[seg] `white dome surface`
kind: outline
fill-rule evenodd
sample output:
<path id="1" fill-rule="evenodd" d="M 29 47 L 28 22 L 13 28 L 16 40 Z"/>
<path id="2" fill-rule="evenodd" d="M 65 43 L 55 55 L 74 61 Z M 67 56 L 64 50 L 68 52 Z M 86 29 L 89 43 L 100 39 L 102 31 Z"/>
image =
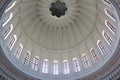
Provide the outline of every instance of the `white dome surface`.
<path id="1" fill-rule="evenodd" d="M 95 72 L 104 66 L 110 59 L 113 55 L 118 45 L 119 39 L 119 34 L 120 27 L 118 15 L 116 10 L 112 3 L 108 0 L 12 0 L 5 10 L 2 17 L 1 22 L 2 25 L 1 30 L 1 35 L 2 37 L 0 43 L 4 52 L 6 56 L 13 64 L 17 69 L 31 76 L 39 79 L 48 80 L 73 80 L 84 77 L 91 74 Z"/>

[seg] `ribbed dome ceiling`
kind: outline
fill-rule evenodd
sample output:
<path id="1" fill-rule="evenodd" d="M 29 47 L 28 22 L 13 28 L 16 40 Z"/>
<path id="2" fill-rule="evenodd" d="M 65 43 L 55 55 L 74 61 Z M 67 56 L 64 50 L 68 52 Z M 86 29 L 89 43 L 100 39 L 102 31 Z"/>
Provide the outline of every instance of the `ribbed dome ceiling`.
<path id="1" fill-rule="evenodd" d="M 60 0 L 61 3 L 65 3 L 65 7 L 68 9 L 65 11 L 65 15 L 63 15 L 59 17 L 52 15 L 52 11 L 49 9 L 52 7 L 52 3 L 54 3 L 58 0 L 23 0 L 21 4 L 20 5 L 20 19 L 23 31 L 30 40 L 39 46 L 43 48 L 55 50 L 64 50 L 69 49 L 75 47 L 79 45 L 83 42 L 90 36 L 93 31 L 94 30 L 97 18 L 97 11 L 96 0 L 87 0 L 89 1 L 81 0 Z M 61 4 L 60 6 L 62 6 Z"/>
<path id="2" fill-rule="evenodd" d="M 80 78 L 87 77 L 85 76 L 90 75 L 98 70 L 104 66 L 110 59 L 113 55 L 117 48 L 119 40 L 119 31 L 120 31 L 118 14 L 112 3 L 108 0 L 12 0 L 5 10 L 2 16 L 0 24 L 2 24 L 0 31 L 2 38 L 0 38 L 0 44 L 5 55 L 17 69 L 31 76 L 39 79 L 48 80 L 74 80 Z"/>

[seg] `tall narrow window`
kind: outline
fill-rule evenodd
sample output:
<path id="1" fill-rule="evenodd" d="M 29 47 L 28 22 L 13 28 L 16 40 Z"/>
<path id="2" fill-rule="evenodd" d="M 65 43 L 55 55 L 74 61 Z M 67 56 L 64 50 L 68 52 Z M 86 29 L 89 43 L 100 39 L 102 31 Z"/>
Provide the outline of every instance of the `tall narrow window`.
<path id="1" fill-rule="evenodd" d="M 101 40 L 98 40 L 97 43 L 98 47 L 102 54 L 103 55 L 107 54 L 106 53 L 106 49 Z"/>
<path id="2" fill-rule="evenodd" d="M 74 72 L 76 72 L 80 71 L 80 68 L 79 63 L 77 58 L 74 58 L 73 61 Z"/>
<path id="3" fill-rule="evenodd" d="M 16 2 L 15 0 L 12 4 L 8 5 L 5 11 L 5 13 L 6 13 L 15 6 Z"/>
<path id="4" fill-rule="evenodd" d="M 11 14 L 4 20 L 3 19 L 2 27 L 3 27 L 12 19 L 13 15 L 13 13 L 9 13 Z"/>
<path id="5" fill-rule="evenodd" d="M 98 62 L 99 58 L 97 54 L 95 49 L 92 48 L 90 51 L 92 56 L 95 63 Z"/>
<path id="6" fill-rule="evenodd" d="M 115 35 L 117 31 L 117 30 L 109 21 L 105 20 L 105 24 L 111 32 Z"/>
<path id="7" fill-rule="evenodd" d="M 110 1 L 108 0 L 102 0 L 103 2 L 109 5 L 110 5 Z"/>
<path id="8" fill-rule="evenodd" d="M 24 57 L 23 64 L 27 66 L 29 62 L 31 54 L 30 51 L 27 51 L 27 52 Z"/>
<path id="9" fill-rule="evenodd" d="M 53 73 L 54 75 L 58 75 L 59 73 L 58 65 L 58 61 L 56 59 L 53 63 Z"/>
<path id="10" fill-rule="evenodd" d="M 112 19 L 112 20 L 116 21 L 116 18 L 114 14 L 109 10 L 105 8 L 104 10 L 105 10 L 106 15 Z"/>
<path id="11" fill-rule="evenodd" d="M 69 68 L 68 60 L 64 60 L 63 62 L 64 70 L 64 74 L 69 74 L 70 73 Z"/>
<path id="12" fill-rule="evenodd" d="M 107 35 L 109 34 L 105 32 L 105 29 L 102 33 L 103 36 L 107 43 L 111 46 L 113 41 L 111 37 L 109 36 L 111 35 Z"/>
<path id="13" fill-rule="evenodd" d="M 14 55 L 16 59 L 19 59 L 23 49 L 23 45 L 21 44 L 20 43 Z"/>
<path id="14" fill-rule="evenodd" d="M 37 55 L 33 60 L 32 69 L 36 71 L 38 70 L 39 58 Z"/>
<path id="15" fill-rule="evenodd" d="M 82 56 L 82 60 L 85 68 L 89 68 L 91 66 L 87 56 L 88 55 L 84 54 Z"/>
<path id="16" fill-rule="evenodd" d="M 48 67 L 49 63 L 49 62 L 46 58 L 43 63 L 43 67 L 42 72 L 46 74 L 48 73 L 48 69 L 49 65 Z"/>
<path id="17" fill-rule="evenodd" d="M 15 35 L 14 34 L 10 41 L 8 45 L 8 49 L 11 51 L 17 39 L 17 36 Z"/>
<path id="18" fill-rule="evenodd" d="M 6 40 L 6 39 L 12 31 L 13 29 L 13 25 L 12 24 L 4 31 L 3 36 L 4 40 Z"/>

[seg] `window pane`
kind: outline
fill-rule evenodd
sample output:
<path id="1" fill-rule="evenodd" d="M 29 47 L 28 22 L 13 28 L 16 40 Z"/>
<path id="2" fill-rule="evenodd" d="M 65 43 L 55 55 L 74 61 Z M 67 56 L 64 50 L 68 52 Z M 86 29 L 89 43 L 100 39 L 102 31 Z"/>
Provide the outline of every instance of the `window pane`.
<path id="1" fill-rule="evenodd" d="M 3 21 L 2 27 L 3 27 L 12 19 L 13 15 L 13 13 L 9 13 L 11 14 L 4 20 Z"/>
<path id="2" fill-rule="evenodd" d="M 22 44 L 19 44 L 19 45 L 14 55 L 16 59 L 19 59 L 23 48 Z"/>
<path id="3" fill-rule="evenodd" d="M 97 54 L 95 49 L 91 49 L 90 51 L 92 56 L 95 63 L 98 62 L 99 58 Z"/>
<path id="4" fill-rule="evenodd" d="M 31 54 L 28 50 L 27 53 L 25 55 L 23 63 L 26 65 L 28 65 L 30 58 Z"/>
<path id="5" fill-rule="evenodd" d="M 15 35 L 14 34 L 10 41 L 8 45 L 8 49 L 11 50 L 12 50 L 13 47 L 17 39 L 17 36 Z"/>
<path id="6" fill-rule="evenodd" d="M 102 54 L 102 55 L 106 54 L 106 49 L 101 40 L 98 40 L 97 43 L 98 47 Z"/>
<path id="7" fill-rule="evenodd" d="M 69 74 L 70 73 L 69 69 L 69 65 L 67 60 L 65 60 L 63 61 L 64 69 L 64 74 Z"/>
<path id="8" fill-rule="evenodd" d="M 105 20 L 105 23 L 109 30 L 115 35 L 117 31 L 117 30 L 109 21 Z"/>
<path id="9" fill-rule="evenodd" d="M 4 39 L 7 39 L 8 35 L 9 36 L 13 29 L 13 25 L 12 24 L 4 31 L 3 36 Z"/>
<path id="10" fill-rule="evenodd" d="M 58 67 L 58 61 L 54 61 L 53 64 L 54 64 L 53 67 L 53 73 L 54 75 L 58 75 L 59 74 Z"/>
<path id="11" fill-rule="evenodd" d="M 43 67 L 42 72 L 47 74 L 48 72 L 48 63 L 49 63 L 47 59 L 45 59 L 43 63 Z"/>
<path id="12" fill-rule="evenodd" d="M 88 55 L 84 54 L 82 56 L 82 60 L 85 68 L 89 68 L 91 66 L 87 56 Z"/>
<path id="13" fill-rule="evenodd" d="M 105 10 L 106 15 L 112 19 L 112 20 L 116 21 L 116 18 L 114 14 L 109 10 L 105 8 L 104 10 Z"/>
<path id="14" fill-rule="evenodd" d="M 74 72 L 76 72 L 80 71 L 80 68 L 79 63 L 76 57 L 74 60 L 73 58 L 73 62 Z"/>
<path id="15" fill-rule="evenodd" d="M 37 55 L 33 60 L 32 69 L 36 71 L 38 70 L 39 57 Z"/>
<path id="16" fill-rule="evenodd" d="M 8 5 L 5 11 L 5 14 L 7 12 L 15 6 L 16 2 L 15 0 L 12 4 Z"/>
<path id="17" fill-rule="evenodd" d="M 111 35 L 107 35 L 109 34 L 104 31 L 102 33 L 102 34 L 104 38 L 108 44 L 110 46 L 111 46 L 113 41 L 111 37 L 109 36 Z"/>

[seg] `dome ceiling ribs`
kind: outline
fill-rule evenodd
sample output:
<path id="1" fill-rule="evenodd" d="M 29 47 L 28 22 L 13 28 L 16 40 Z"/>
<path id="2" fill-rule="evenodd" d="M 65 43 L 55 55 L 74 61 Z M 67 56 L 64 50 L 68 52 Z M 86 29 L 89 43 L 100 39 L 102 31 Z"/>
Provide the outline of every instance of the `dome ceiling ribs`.
<path id="1" fill-rule="evenodd" d="M 4 41 L 6 45 L 2 46 L 4 51 L 5 50 L 9 50 L 8 52 L 12 53 L 14 56 L 20 44 L 23 46 L 23 50 L 21 54 L 20 55 L 20 59 L 18 60 L 14 59 L 12 55 L 12 60 L 19 61 L 19 65 L 14 64 L 17 67 L 25 73 L 31 76 L 36 77 L 39 79 L 48 80 L 70 80 L 78 78 L 82 78 L 96 71 L 100 68 L 113 56 L 115 48 L 116 48 L 119 40 L 117 33 L 116 41 L 114 43 L 114 37 L 107 25 L 105 24 L 105 20 L 110 21 L 111 25 L 115 25 L 118 23 L 114 23 L 111 18 L 108 17 L 105 12 L 104 8 L 108 8 L 109 9 L 109 7 L 104 5 L 103 1 L 105 0 L 21 0 L 18 4 L 18 0 L 14 0 L 17 2 L 15 6 L 9 11 L 5 14 L 4 12 L 3 21 L 7 18 L 4 16 L 8 17 L 10 13 L 14 13 L 12 19 L 3 27 L 3 30 L 6 30 L 10 24 L 13 24 L 13 29 L 6 40 L 2 40 L 0 41 Z M 109 46 L 107 42 L 102 33 L 104 30 L 109 34 L 113 41 L 112 46 Z M 12 50 L 11 51 L 7 48 L 5 47 L 8 47 L 8 43 L 10 43 L 10 39 L 12 39 L 13 35 L 17 35 L 17 40 L 14 45 Z M 25 54 L 28 52 L 26 51 L 30 51 L 31 55 L 29 59 L 29 64 L 24 67 L 23 64 L 24 66 L 23 60 L 25 60 Z M 33 65 L 34 65 L 33 61 L 36 56 L 39 57 L 38 70 L 36 70 L 32 69 Z M 68 60 L 68 65 L 70 73 L 66 75 L 64 72 L 64 60 Z M 57 75 L 54 74 L 54 60 L 58 61 L 59 74 Z M 103 55 L 102 51 L 98 45 L 99 41 L 100 40 L 101 40 L 103 45 L 106 49 L 107 53 Z M 48 60 L 48 72 L 44 74 L 43 68 L 44 70 L 44 60 Z M 77 59 L 79 64 L 80 70 L 80 71 L 75 72 L 75 66 L 74 59 Z M 97 54 L 99 59 L 98 62 L 95 62 L 95 58 L 98 57 L 94 54 Z M 54 9 L 58 9 L 58 10 L 62 14 L 58 14 L 58 12 L 54 12 Z M 92 53 L 92 49 L 96 50 L 96 51 Z M 115 16 L 117 15 L 114 8 Z M 59 3 L 59 6 L 58 5 L 56 1 L 60 2 Z M 7 57 L 11 59 L 11 56 Z M 107 54 L 109 53 L 109 50 L 111 54 Z M 112 10 L 112 8 L 110 8 L 110 10 Z M 66 8 L 67 10 L 64 9 Z M 6 31 L 1 31 L 4 32 Z"/>

